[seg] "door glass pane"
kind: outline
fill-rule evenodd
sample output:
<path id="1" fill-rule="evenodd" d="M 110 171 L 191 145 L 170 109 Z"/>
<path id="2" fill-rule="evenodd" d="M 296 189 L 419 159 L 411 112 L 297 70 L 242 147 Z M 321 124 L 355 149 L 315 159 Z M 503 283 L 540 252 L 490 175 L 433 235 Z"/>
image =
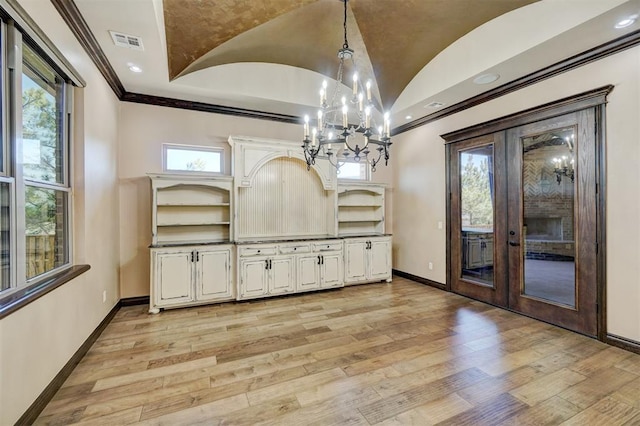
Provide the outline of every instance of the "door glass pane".
<path id="1" fill-rule="evenodd" d="M 25 194 L 26 244 L 26 266 L 28 279 L 44 273 L 68 263 L 67 218 L 67 193 L 63 191 L 27 186 Z"/>
<path id="2" fill-rule="evenodd" d="M 460 166 L 461 246 L 462 256 L 461 277 L 469 279 L 484 285 L 493 286 L 494 278 L 493 260 L 494 256 L 493 244 L 494 236 L 494 213 L 493 144 L 460 152 L 459 162 Z"/>
<path id="3" fill-rule="evenodd" d="M 63 94 L 63 81 L 38 55 L 25 45 L 23 52 L 22 96 L 22 113 L 23 153 L 22 157 L 24 178 L 32 180 L 64 184 L 63 159 Z"/>
<path id="4" fill-rule="evenodd" d="M 571 127 L 529 137 L 523 138 L 523 232 L 524 282 L 522 286 L 522 294 L 566 305 L 575 306 L 575 251 L 574 228 L 574 202 L 575 198 L 574 179 L 574 161 L 577 142 L 575 128 Z"/>

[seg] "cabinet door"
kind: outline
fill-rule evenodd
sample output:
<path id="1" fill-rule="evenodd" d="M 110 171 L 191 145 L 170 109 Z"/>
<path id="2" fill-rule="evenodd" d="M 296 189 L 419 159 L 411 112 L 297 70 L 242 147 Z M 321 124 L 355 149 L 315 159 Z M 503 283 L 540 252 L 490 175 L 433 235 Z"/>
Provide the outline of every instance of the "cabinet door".
<path id="1" fill-rule="evenodd" d="M 319 257 L 318 255 L 309 255 L 307 256 L 298 256 L 297 261 L 297 291 L 304 291 L 318 289 L 320 288 L 320 278 L 318 261 Z"/>
<path id="2" fill-rule="evenodd" d="M 293 292 L 295 291 L 294 271 L 294 261 L 292 256 L 287 256 L 285 257 L 275 257 L 270 260 L 270 277 L 269 294 L 277 294 Z"/>
<path id="3" fill-rule="evenodd" d="M 322 263 L 320 266 L 321 286 L 322 288 L 339 287 L 344 284 L 343 259 L 343 255 L 342 252 L 339 253 L 322 254 Z"/>
<path id="4" fill-rule="evenodd" d="M 493 258 L 494 252 L 493 241 L 493 237 L 491 236 L 484 239 L 483 242 L 484 242 L 482 251 L 483 261 L 483 266 L 489 266 L 493 265 Z"/>
<path id="5" fill-rule="evenodd" d="M 171 250 L 155 252 L 154 258 L 155 264 L 155 287 L 154 296 L 156 306 L 162 306 L 173 305 L 192 301 L 194 300 L 193 287 L 193 272 L 194 262 L 191 261 L 192 249 L 184 250 Z"/>
<path id="6" fill-rule="evenodd" d="M 370 246 L 368 260 L 368 270 L 369 274 L 368 278 L 372 280 L 385 280 L 391 278 L 391 242 L 387 239 L 372 239 L 370 242 Z"/>
<path id="7" fill-rule="evenodd" d="M 230 249 L 225 249 L 217 250 L 213 249 L 211 250 L 197 250 L 196 277 L 196 297 L 198 301 L 203 300 L 224 299 L 232 297 L 231 284 L 231 274 L 230 263 L 231 253 Z"/>
<path id="8" fill-rule="evenodd" d="M 477 238 L 469 238 L 467 241 L 467 252 L 466 263 L 465 267 L 471 269 L 481 267 L 483 263 L 482 254 L 482 243 L 481 239 Z"/>
<path id="9" fill-rule="evenodd" d="M 267 282 L 268 280 L 269 272 L 266 267 L 267 263 L 267 258 L 261 257 L 263 258 L 240 259 L 240 298 L 247 298 L 263 296 L 267 294 L 268 288 Z"/>
<path id="10" fill-rule="evenodd" d="M 367 249 L 366 251 L 367 243 L 363 240 L 348 241 L 348 239 L 345 243 L 345 282 L 347 283 L 351 282 L 366 281 L 367 277 Z"/>

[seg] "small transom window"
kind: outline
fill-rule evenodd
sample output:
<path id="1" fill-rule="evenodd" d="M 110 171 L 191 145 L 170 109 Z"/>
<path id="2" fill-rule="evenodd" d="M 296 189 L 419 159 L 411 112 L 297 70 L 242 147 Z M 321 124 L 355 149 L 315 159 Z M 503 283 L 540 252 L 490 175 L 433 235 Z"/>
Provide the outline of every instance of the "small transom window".
<path id="1" fill-rule="evenodd" d="M 368 162 L 364 161 L 359 162 L 353 161 L 346 161 L 339 169 L 337 175 L 338 179 L 353 180 L 369 180 L 369 166 Z"/>
<path id="2" fill-rule="evenodd" d="M 198 146 L 176 145 L 165 144 L 163 147 L 163 168 L 165 172 L 205 173 L 213 173 L 218 174 L 223 173 L 223 150 L 218 148 L 214 148 Z"/>

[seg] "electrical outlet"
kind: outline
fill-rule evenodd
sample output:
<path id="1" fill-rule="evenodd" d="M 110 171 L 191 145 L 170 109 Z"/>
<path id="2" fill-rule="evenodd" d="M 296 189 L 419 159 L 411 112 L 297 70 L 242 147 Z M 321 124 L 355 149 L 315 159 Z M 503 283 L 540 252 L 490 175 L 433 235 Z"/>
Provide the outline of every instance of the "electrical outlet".
<path id="1" fill-rule="evenodd" d="M 433 263 L 431 262 L 429 262 L 428 265 L 429 270 L 433 270 Z"/>
<path id="2" fill-rule="evenodd" d="M 105 303 L 107 298 L 107 292 L 108 291 L 104 290 L 102 295 L 102 299 L 103 303 Z"/>
<path id="3" fill-rule="evenodd" d="M 438 221 L 438 229 L 443 229 L 443 223 L 442 221 Z"/>

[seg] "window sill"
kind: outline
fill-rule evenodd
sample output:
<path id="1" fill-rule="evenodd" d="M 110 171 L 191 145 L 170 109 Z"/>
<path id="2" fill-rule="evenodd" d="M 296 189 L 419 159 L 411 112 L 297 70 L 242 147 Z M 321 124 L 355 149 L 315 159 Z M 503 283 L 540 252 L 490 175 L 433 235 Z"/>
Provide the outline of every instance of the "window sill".
<path id="1" fill-rule="evenodd" d="M 90 269 L 90 265 L 75 265 L 70 268 L 63 271 L 41 282 L 21 289 L 4 297 L 0 297 L 0 319 L 5 317 L 43 296 L 64 284 L 72 280 Z"/>

